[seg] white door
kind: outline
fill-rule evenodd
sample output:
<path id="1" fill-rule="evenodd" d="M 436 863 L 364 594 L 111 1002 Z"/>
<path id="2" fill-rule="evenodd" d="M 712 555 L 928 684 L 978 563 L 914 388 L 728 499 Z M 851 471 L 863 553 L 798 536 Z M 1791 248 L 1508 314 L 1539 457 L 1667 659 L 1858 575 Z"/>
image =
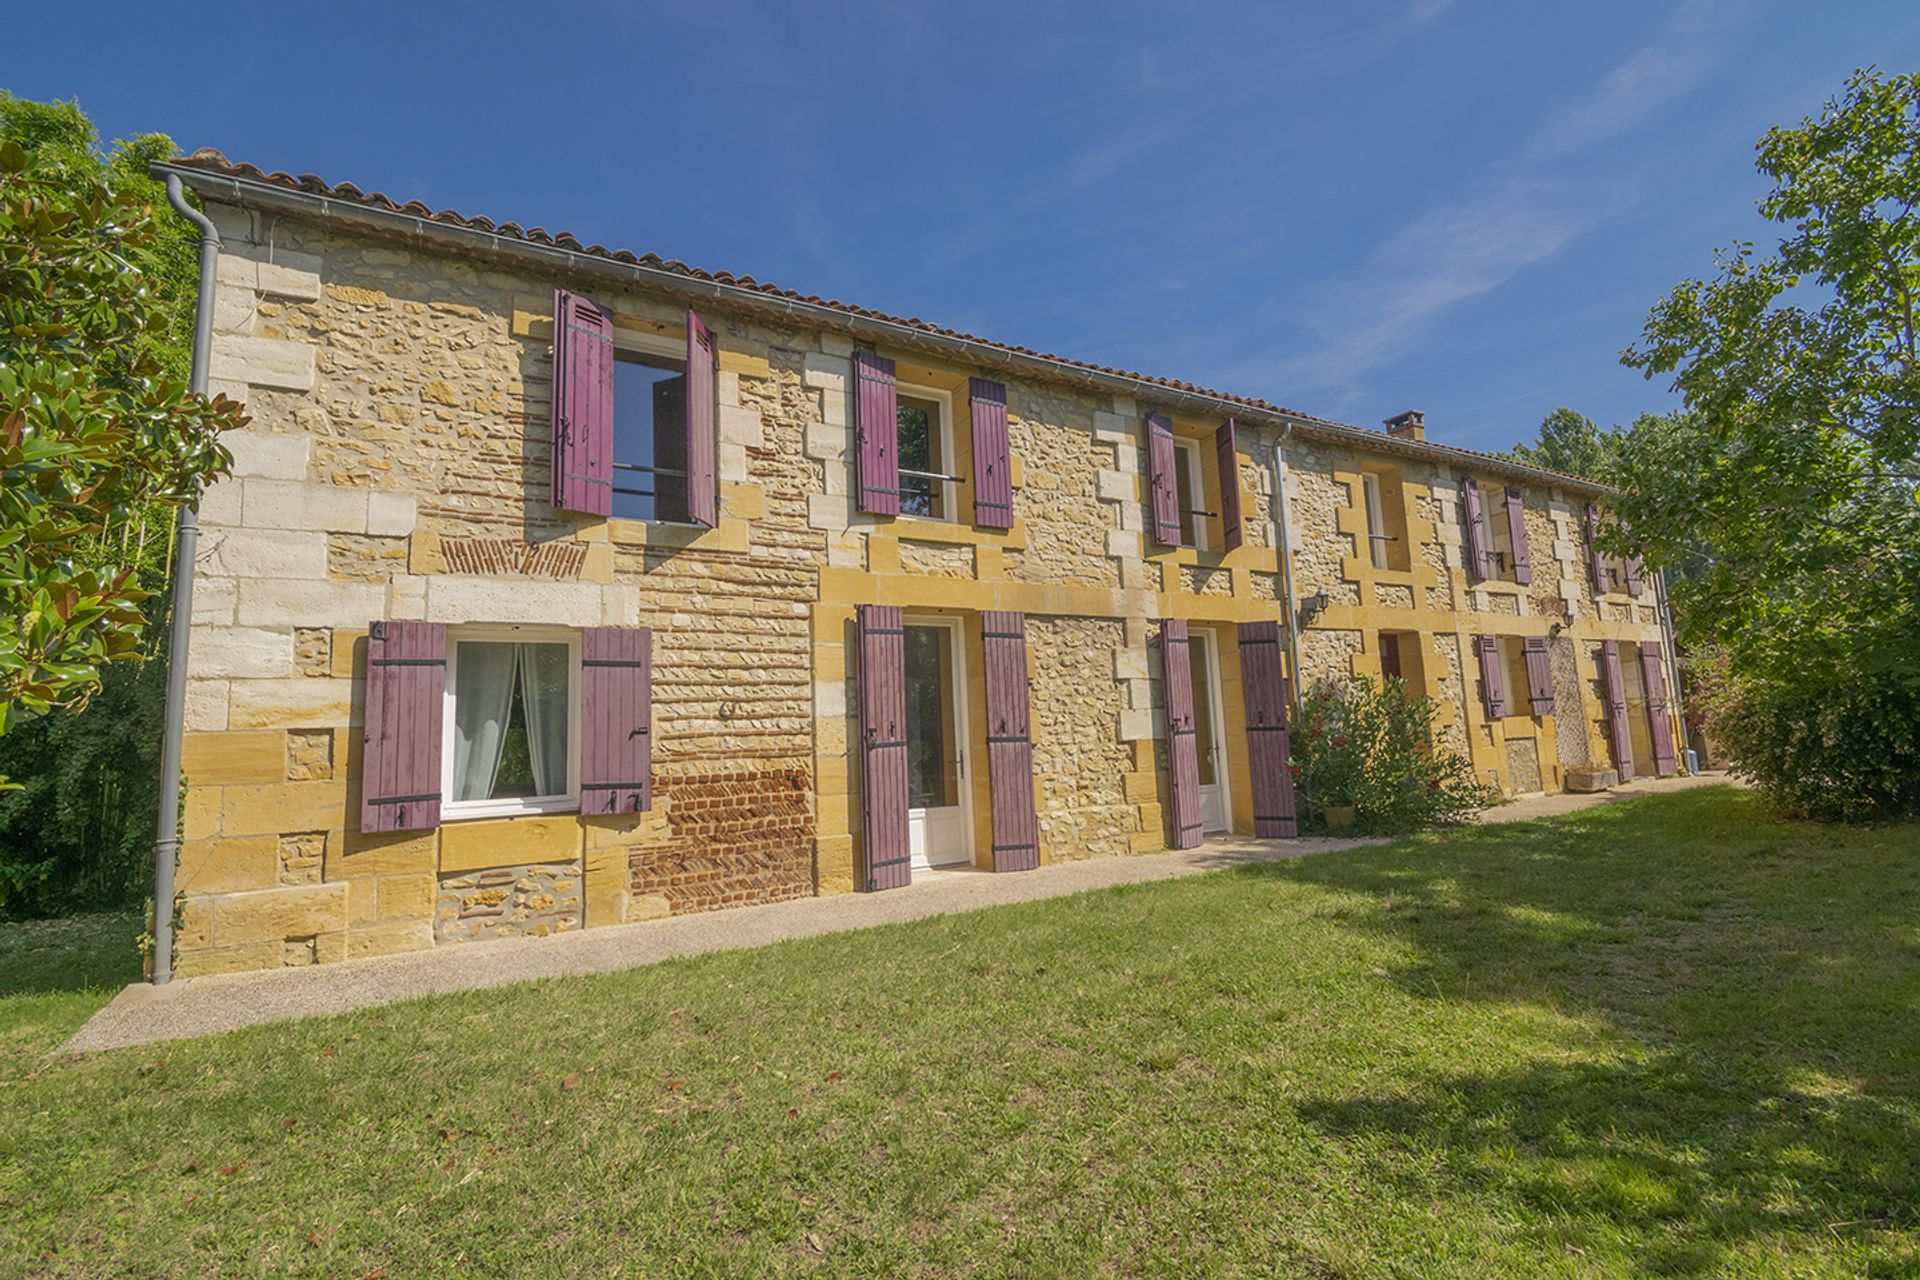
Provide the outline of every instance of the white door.
<path id="1" fill-rule="evenodd" d="M 1194 703 L 1195 737 L 1203 831 L 1223 831 L 1229 828 L 1230 803 L 1227 778 L 1227 759 L 1225 747 L 1216 637 L 1210 629 L 1195 627 L 1188 646 Z"/>
<path id="2" fill-rule="evenodd" d="M 968 788 L 964 655 L 957 619 L 908 619 L 904 627 L 907 761 L 911 866 L 917 870 L 971 862 L 971 842 Z"/>

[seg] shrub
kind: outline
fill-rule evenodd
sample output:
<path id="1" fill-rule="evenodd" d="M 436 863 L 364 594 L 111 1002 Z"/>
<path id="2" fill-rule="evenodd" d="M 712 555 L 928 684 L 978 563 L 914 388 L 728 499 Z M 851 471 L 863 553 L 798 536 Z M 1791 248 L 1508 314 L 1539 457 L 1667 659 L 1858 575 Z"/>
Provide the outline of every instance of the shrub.
<path id="1" fill-rule="evenodd" d="M 1433 742 L 1433 725 L 1437 707 L 1431 699 L 1413 694 L 1401 680 L 1389 677 L 1383 683 L 1364 678 L 1338 685 L 1322 685 L 1308 692 L 1292 740 L 1292 765 L 1303 829 L 1324 832 L 1328 807 L 1351 806 L 1355 809 L 1355 833 L 1390 835 L 1464 821 L 1496 799 L 1475 777 L 1469 760 Z"/>
<path id="2" fill-rule="evenodd" d="M 1920 816 L 1920 685 L 1876 671 L 1858 670 L 1842 659 L 1762 668 L 1759 673 L 1737 674 L 1724 651 L 1709 649 L 1691 654 L 1694 675 L 1693 706 L 1717 747 L 1731 758 L 1733 772 L 1751 781 L 1769 804 L 1789 815 L 1825 821 L 1861 822 L 1892 821 Z"/>

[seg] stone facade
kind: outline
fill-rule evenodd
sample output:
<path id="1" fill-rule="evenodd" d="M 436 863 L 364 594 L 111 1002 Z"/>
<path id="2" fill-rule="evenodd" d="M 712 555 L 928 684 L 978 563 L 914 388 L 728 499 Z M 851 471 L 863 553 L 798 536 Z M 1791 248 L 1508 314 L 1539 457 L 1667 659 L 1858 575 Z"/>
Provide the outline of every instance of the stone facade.
<path id="1" fill-rule="evenodd" d="M 854 615 L 860 604 L 896 604 L 921 619 L 956 621 L 967 656 L 972 862 L 991 867 L 980 612 L 1006 608 L 1027 614 L 1040 857 L 1046 862 L 1157 849 L 1166 843 L 1163 699 L 1156 618 L 1181 616 L 1216 642 L 1230 826 L 1252 830 L 1234 626 L 1283 616 L 1274 421 L 1242 418 L 1233 467 L 1220 468 L 1212 444 L 1219 417 L 1022 366 L 983 368 L 932 342 L 892 349 L 902 382 L 963 398 L 970 374 L 1007 382 L 1015 496 L 1011 530 L 973 525 L 966 413 L 953 415 L 956 520 L 874 517 L 855 510 L 848 384 L 856 327 L 802 329 L 745 296 L 692 298 L 717 341 L 720 522 L 712 529 L 570 515 L 551 506 L 552 288 L 579 288 L 613 311 L 615 343 L 657 343 L 681 333 L 689 297 L 500 255 L 458 255 L 335 223 L 225 203 L 207 191 L 224 242 L 215 312 L 214 389 L 246 401 L 253 422 L 230 440 L 234 473 L 204 495 L 189 671 L 178 974 L 321 962 L 517 934 L 536 934 L 853 889 L 861 865 Z M 1399 633 L 1406 674 L 1442 707 L 1438 735 L 1508 791 L 1560 787 L 1563 767 L 1608 757 L 1592 652 L 1598 639 L 1658 641 L 1653 597 L 1596 596 L 1585 572 L 1578 491 L 1524 488 L 1534 583 L 1468 580 L 1457 500 L 1460 457 L 1304 427 L 1288 440 L 1285 482 L 1295 591 L 1328 599 L 1299 644 L 1306 683 L 1379 674 L 1381 633 Z M 380 620 L 551 627 L 644 626 L 653 629 L 652 810 L 615 817 L 560 812 L 444 821 L 433 829 L 372 837 L 358 830 L 367 631 Z M 1239 492 L 1244 543 L 1223 551 L 1217 517 L 1203 516 L 1210 551 L 1151 544 L 1142 415 L 1157 409 L 1196 450 L 1202 510 L 1219 512 L 1224 484 Z M 1543 636 L 1555 622 L 1574 628 L 1553 649 L 1558 716 L 1486 716 L 1462 660 L 1473 635 Z M 1373 566 L 1361 483 L 1367 470 L 1385 477 L 1397 567 Z M 1495 517 L 1504 478 L 1490 460 L 1476 473 Z"/>

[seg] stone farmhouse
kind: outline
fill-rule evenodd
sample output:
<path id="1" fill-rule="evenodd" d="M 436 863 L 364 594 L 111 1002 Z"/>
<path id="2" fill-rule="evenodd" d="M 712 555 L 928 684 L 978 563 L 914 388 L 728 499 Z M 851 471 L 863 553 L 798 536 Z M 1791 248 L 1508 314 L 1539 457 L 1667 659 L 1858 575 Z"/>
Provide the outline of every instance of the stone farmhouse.
<path id="1" fill-rule="evenodd" d="M 212 388 L 246 403 L 252 423 L 229 440 L 236 466 L 203 496 L 189 656 L 178 975 L 295 965 L 834 893 L 890 889 L 938 867 L 1016 872 L 1049 862 L 1195 845 L 1210 831 L 1283 838 L 1296 834 L 1287 713 L 1296 683 L 1396 673 L 1440 704 L 1439 737 L 1506 793 L 1557 791 L 1580 769 L 1674 773 L 1673 677 L 1657 580 L 1593 549 L 1606 493 L 1590 482 L 1427 441 L 1419 412 L 1370 431 L 1193 385 L 1035 352 L 731 276 L 227 161 L 206 150 L 155 170 L 181 176 L 220 229 Z"/>

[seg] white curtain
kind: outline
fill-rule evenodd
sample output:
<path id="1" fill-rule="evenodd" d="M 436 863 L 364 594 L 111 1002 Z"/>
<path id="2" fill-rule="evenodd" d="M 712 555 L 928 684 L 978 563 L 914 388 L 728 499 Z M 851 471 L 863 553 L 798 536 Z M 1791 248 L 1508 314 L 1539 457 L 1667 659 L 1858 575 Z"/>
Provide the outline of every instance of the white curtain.
<path id="1" fill-rule="evenodd" d="M 459 645 L 455 681 L 455 729 L 453 749 L 453 800 L 486 800 L 492 796 L 511 704 L 518 646 L 512 643 L 464 642 Z"/>
<path id="2" fill-rule="evenodd" d="M 525 716 L 527 742 L 536 793 L 542 796 L 557 796 L 567 793 L 568 681 L 568 648 L 558 644 L 521 644 L 519 648 L 519 682 Z"/>

